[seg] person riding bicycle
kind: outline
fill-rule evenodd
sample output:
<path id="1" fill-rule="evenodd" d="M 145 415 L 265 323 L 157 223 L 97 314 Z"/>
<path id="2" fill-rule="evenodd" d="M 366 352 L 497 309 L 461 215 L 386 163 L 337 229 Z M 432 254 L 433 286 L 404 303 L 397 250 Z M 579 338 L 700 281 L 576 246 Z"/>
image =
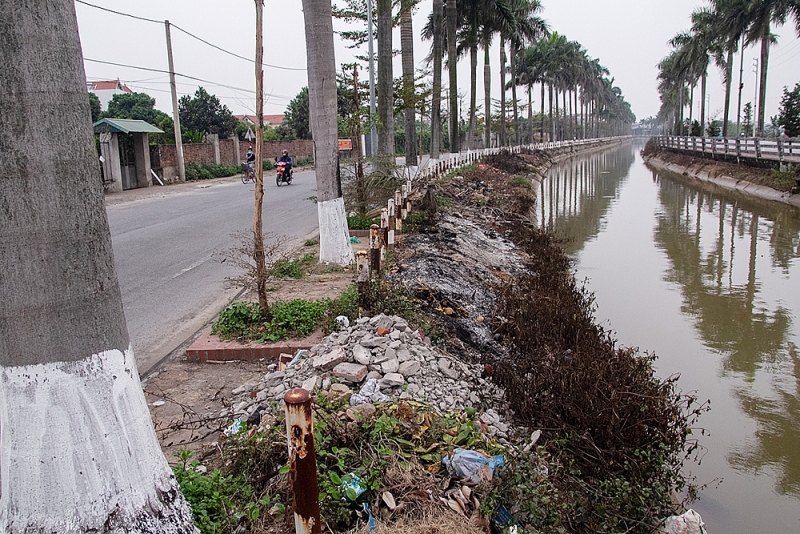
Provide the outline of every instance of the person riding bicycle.
<path id="1" fill-rule="evenodd" d="M 292 158 L 288 154 L 288 150 L 284 149 L 280 158 L 275 159 L 278 163 L 283 162 L 285 163 L 283 178 L 288 178 L 291 172 L 292 167 L 293 163 Z"/>
<path id="2" fill-rule="evenodd" d="M 246 154 L 246 163 L 249 165 L 251 172 L 254 172 L 254 164 L 256 157 L 255 153 L 253 151 L 252 146 L 250 146 Z"/>

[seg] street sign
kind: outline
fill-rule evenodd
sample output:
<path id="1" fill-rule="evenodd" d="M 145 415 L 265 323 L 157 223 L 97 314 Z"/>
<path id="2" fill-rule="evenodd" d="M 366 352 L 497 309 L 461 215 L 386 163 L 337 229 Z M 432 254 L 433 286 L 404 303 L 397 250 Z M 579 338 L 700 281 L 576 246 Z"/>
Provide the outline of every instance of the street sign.
<path id="1" fill-rule="evenodd" d="M 245 135 L 245 139 L 249 141 L 255 139 L 255 136 L 251 129 L 248 127 L 247 133 Z"/>
<path id="2" fill-rule="evenodd" d="M 350 139 L 338 139 L 338 150 L 341 151 L 348 150 L 352 150 L 352 140 Z"/>

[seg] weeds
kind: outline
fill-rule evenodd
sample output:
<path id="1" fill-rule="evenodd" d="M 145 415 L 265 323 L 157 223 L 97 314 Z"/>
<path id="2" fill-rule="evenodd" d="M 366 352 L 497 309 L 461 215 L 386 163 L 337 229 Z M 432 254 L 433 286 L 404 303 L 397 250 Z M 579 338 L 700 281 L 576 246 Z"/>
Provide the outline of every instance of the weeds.
<path id="1" fill-rule="evenodd" d="M 199 180 L 233 176 L 241 172 L 239 167 L 230 165 L 206 163 L 187 162 L 185 165 L 185 172 L 186 180 Z"/>
<path id="2" fill-rule="evenodd" d="M 286 302 L 277 301 L 271 304 L 272 319 L 264 321 L 258 302 L 237 302 L 224 309 L 212 326 L 211 333 L 223 339 L 232 339 L 251 340 L 259 343 L 274 342 L 285 339 L 307 337 L 321 325 L 328 331 L 333 330 L 335 317 L 343 314 L 353 321 L 358 317 L 357 302 L 357 293 L 355 287 L 351 286 L 336 299 L 325 299 L 317 301 L 298 299 Z"/>

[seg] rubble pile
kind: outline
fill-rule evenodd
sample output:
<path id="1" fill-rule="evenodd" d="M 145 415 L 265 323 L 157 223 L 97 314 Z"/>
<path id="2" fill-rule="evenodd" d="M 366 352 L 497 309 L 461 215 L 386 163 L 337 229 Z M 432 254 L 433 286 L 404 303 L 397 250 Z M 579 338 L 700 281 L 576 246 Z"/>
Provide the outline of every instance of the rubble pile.
<path id="1" fill-rule="evenodd" d="M 288 365 L 273 364 L 268 367 L 271 372 L 234 390 L 233 406 L 219 415 L 245 418 L 260 409 L 268 409 L 274 413 L 283 409 L 282 400 L 285 392 L 299 386 L 313 394 L 323 391 L 349 397 L 351 405 L 370 415 L 368 404 L 389 399 L 406 399 L 425 402 L 442 412 L 463 410 L 468 407 L 491 407 L 481 414 L 481 420 L 487 427 L 488 434 L 503 443 L 508 437 L 509 428 L 498 410 L 503 411 L 503 392 L 486 377 L 484 367 L 463 362 L 433 347 L 429 339 L 410 327 L 405 320 L 397 316 L 378 315 L 359 319 L 356 323 L 331 334 L 309 351 L 299 353 Z"/>

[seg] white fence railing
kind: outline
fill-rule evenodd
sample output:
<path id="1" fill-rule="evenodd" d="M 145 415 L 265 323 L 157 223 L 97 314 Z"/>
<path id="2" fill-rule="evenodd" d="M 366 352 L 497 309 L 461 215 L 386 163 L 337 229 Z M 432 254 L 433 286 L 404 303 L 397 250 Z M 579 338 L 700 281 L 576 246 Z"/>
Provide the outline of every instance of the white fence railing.
<path id="1" fill-rule="evenodd" d="M 800 138 L 748 138 L 744 137 L 736 138 L 692 137 L 668 136 L 659 136 L 654 138 L 658 147 L 662 148 L 707 154 L 713 157 L 721 156 L 730 158 L 749 159 L 758 161 L 763 160 L 779 162 L 787 162 L 800 163 Z"/>
<path id="2" fill-rule="evenodd" d="M 554 150 L 566 148 L 590 148 L 594 146 L 601 146 L 610 142 L 631 139 L 631 136 L 619 136 L 594 139 L 569 140 L 563 141 L 537 143 L 498 148 L 490 148 L 467 151 L 456 154 L 448 153 L 443 153 L 438 160 L 429 160 L 422 168 L 412 167 L 407 168 L 407 177 L 411 179 L 425 178 L 475 163 L 485 156 L 498 154 L 504 151 L 516 154 L 520 153 L 524 150 Z"/>

